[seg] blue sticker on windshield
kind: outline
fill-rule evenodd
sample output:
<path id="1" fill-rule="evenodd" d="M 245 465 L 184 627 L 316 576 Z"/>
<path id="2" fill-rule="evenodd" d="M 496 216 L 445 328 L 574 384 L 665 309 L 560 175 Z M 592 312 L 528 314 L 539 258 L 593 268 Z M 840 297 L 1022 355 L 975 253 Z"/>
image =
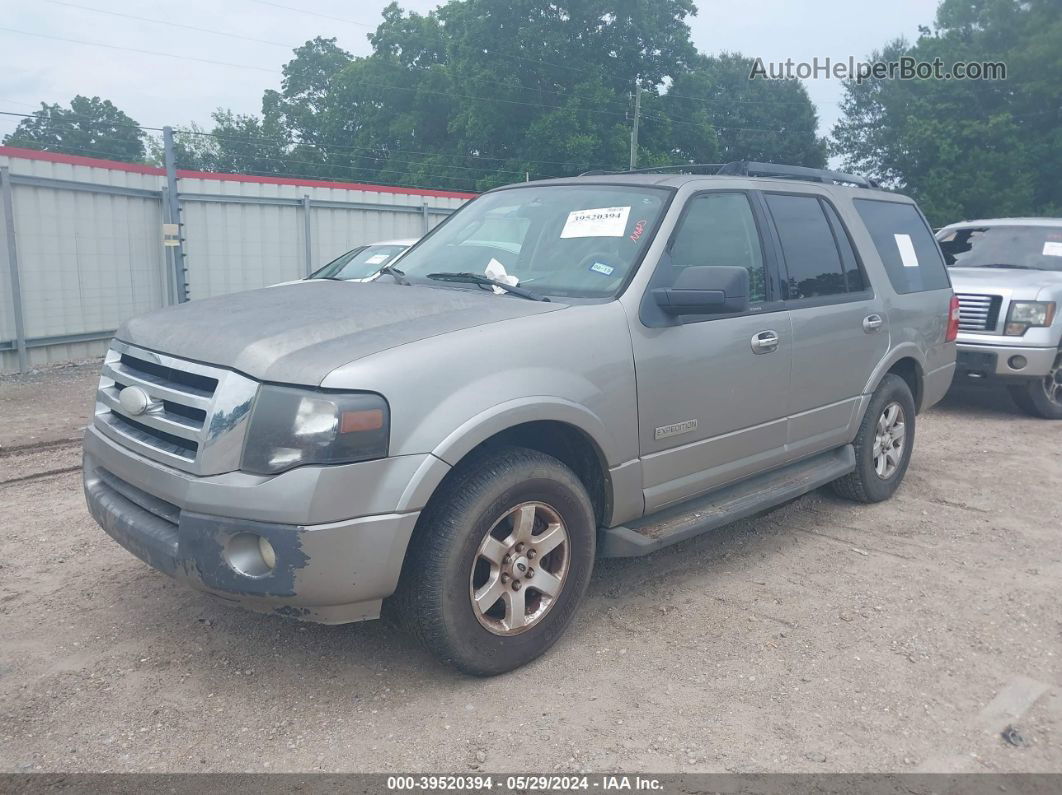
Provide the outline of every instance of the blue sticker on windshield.
<path id="1" fill-rule="evenodd" d="M 590 270 L 605 275 L 610 275 L 614 272 L 615 268 L 600 262 L 596 262 L 590 266 Z"/>

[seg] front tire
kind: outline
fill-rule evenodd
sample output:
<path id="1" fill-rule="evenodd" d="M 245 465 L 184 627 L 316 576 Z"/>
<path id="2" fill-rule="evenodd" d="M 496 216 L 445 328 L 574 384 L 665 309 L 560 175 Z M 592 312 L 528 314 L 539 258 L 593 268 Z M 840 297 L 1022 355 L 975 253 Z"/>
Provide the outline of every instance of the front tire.
<path id="1" fill-rule="evenodd" d="M 915 407 L 912 393 L 905 380 L 894 374 L 887 374 L 880 383 L 869 404 L 854 443 L 856 467 L 853 472 L 833 482 L 831 486 L 838 495 L 856 501 L 867 503 L 879 502 L 891 497 L 902 481 L 908 467 L 915 439 Z"/>
<path id="2" fill-rule="evenodd" d="M 1046 419 L 1062 420 L 1062 351 L 1056 357 L 1051 371 L 1045 377 L 1017 385 L 1008 386 L 1011 396 L 1016 405 L 1027 414 Z"/>
<path id="3" fill-rule="evenodd" d="M 398 589 L 393 599 L 401 623 L 438 657 L 466 673 L 483 676 L 501 674 L 528 663 L 546 651 L 561 636 L 573 618 L 591 577 L 597 536 L 593 508 L 585 488 L 571 469 L 551 456 L 525 448 L 502 448 L 460 465 L 425 512 L 412 539 Z"/>

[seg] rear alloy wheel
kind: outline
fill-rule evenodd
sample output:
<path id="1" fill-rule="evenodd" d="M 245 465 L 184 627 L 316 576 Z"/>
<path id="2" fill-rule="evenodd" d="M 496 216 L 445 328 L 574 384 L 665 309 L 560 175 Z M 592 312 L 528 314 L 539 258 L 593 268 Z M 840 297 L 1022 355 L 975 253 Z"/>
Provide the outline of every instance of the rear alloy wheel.
<path id="1" fill-rule="evenodd" d="M 878 419 L 872 452 L 875 472 L 879 478 L 886 480 L 892 477 L 903 459 L 905 447 L 906 429 L 905 416 L 902 405 L 895 401 L 886 405 Z"/>
<path id="2" fill-rule="evenodd" d="M 1047 419 L 1062 419 L 1062 351 L 1056 357 L 1049 373 L 1042 378 L 1030 381 L 1021 385 L 1014 385 L 1009 388 L 1012 399 L 1022 410 L 1031 415 Z"/>
<path id="3" fill-rule="evenodd" d="M 596 519 L 586 488 L 571 469 L 554 457 L 529 449 L 510 447 L 481 453 L 457 466 L 423 514 L 411 540 L 399 587 L 391 601 L 398 612 L 400 621 L 438 657 L 473 675 L 493 675 L 510 671 L 540 656 L 562 635 L 573 617 L 591 577 L 596 543 Z"/>
<path id="4" fill-rule="evenodd" d="M 913 447 L 915 431 L 915 406 L 910 387 L 904 379 L 894 374 L 886 374 L 871 398 L 853 445 L 856 461 L 855 471 L 831 483 L 833 490 L 841 496 L 861 502 L 878 502 L 890 498 L 902 481 L 908 467 Z"/>

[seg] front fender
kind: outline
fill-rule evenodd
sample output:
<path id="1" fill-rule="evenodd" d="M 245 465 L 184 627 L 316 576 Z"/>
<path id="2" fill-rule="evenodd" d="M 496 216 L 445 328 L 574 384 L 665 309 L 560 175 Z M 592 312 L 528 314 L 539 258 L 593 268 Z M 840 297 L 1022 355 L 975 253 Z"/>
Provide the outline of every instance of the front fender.
<path id="1" fill-rule="evenodd" d="M 616 446 L 604 422 L 585 406 L 554 396 L 528 396 L 504 402 L 476 415 L 452 431 L 431 453 L 452 466 L 478 445 L 500 432 L 523 423 L 539 421 L 554 421 L 571 425 L 586 434 L 599 449 L 607 465 L 618 463 Z"/>

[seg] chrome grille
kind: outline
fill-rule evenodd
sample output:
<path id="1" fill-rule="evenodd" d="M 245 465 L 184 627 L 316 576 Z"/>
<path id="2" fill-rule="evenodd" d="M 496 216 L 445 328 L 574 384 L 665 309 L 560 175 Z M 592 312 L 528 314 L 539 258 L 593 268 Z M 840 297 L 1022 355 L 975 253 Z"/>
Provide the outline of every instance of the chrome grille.
<path id="1" fill-rule="evenodd" d="M 1002 299 L 1001 295 L 973 294 L 958 293 L 960 312 L 959 329 L 965 331 L 994 331 L 997 326 Z"/>
<path id="2" fill-rule="evenodd" d="M 114 341 L 106 356 L 98 389 L 94 426 L 108 438 L 146 457 L 195 474 L 203 475 L 216 474 L 237 469 L 248 417 L 257 389 L 256 382 L 232 371 L 185 360 Z M 136 394 L 122 397 L 124 390 L 136 388 Z"/>

